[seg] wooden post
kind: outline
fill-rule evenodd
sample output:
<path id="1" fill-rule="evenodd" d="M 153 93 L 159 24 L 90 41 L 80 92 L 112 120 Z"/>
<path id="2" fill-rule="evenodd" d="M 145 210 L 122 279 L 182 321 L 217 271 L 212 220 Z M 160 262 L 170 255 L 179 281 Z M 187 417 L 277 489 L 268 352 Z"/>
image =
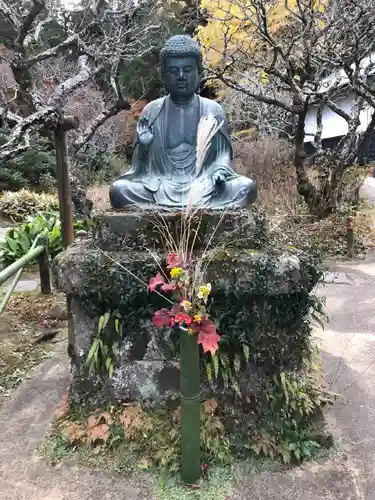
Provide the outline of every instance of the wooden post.
<path id="1" fill-rule="evenodd" d="M 67 141 L 67 134 L 68 130 L 78 128 L 79 123 L 77 118 L 73 117 L 66 117 L 59 122 L 57 127 L 54 131 L 57 176 L 60 216 L 62 227 L 63 244 L 66 247 L 73 243 L 74 239 L 74 233 L 71 188 L 69 174 L 69 161 Z M 75 341 L 74 330 L 72 322 L 71 303 L 70 297 L 68 295 L 67 300 L 68 328 L 68 346 L 67 351 L 74 363 Z"/>
<path id="2" fill-rule="evenodd" d="M 347 247 L 348 257 L 351 258 L 353 257 L 354 249 L 354 217 L 350 216 L 347 217 L 346 225 L 346 229 Z"/>
<path id="3" fill-rule="evenodd" d="M 40 275 L 40 279 L 41 293 L 46 295 L 52 293 L 50 274 L 49 258 L 48 247 L 48 239 L 45 237 L 40 237 L 38 243 L 44 246 L 44 252 L 38 256 L 39 271 Z"/>
<path id="4" fill-rule="evenodd" d="M 67 131 L 78 127 L 78 120 L 75 118 L 69 118 L 67 117 L 60 121 L 54 132 L 56 162 L 57 180 L 59 200 L 60 218 L 62 226 L 62 230 L 63 242 L 66 247 L 73 243 L 74 239 L 74 228 L 73 223 L 72 200 L 69 173 L 69 161 L 67 141 Z"/>

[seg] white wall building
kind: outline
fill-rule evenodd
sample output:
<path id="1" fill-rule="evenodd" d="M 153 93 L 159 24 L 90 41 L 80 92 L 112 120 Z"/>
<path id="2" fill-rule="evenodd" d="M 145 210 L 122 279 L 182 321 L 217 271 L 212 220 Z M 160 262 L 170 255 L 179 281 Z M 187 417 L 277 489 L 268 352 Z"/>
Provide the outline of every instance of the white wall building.
<path id="1" fill-rule="evenodd" d="M 330 90 L 334 85 L 341 89 L 333 100 L 342 110 L 349 114 L 351 113 L 354 104 L 357 97 L 355 93 L 350 91 L 347 86 L 348 78 L 344 70 L 340 70 L 335 74 L 323 79 L 320 91 L 323 93 Z M 348 124 L 346 120 L 337 114 L 328 107 L 323 110 L 322 122 L 323 121 L 322 141 L 329 139 L 339 138 L 346 134 L 348 130 Z M 317 130 L 317 124 L 316 120 L 317 112 L 317 106 L 312 105 L 308 112 L 305 123 L 305 143 L 312 143 Z M 368 105 L 363 110 L 360 115 L 360 125 L 357 130 L 360 133 L 365 131 L 371 119 L 374 110 Z M 361 62 L 362 71 L 367 70 L 369 65 L 374 66 L 369 70 L 369 75 L 375 75 L 375 52 Z"/>

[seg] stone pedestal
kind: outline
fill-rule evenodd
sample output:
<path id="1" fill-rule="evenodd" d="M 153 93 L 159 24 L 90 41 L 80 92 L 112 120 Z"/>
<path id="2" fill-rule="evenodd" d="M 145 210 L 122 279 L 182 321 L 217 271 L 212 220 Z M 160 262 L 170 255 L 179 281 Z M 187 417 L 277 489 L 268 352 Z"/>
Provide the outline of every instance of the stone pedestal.
<path id="1" fill-rule="evenodd" d="M 135 400 L 161 402 L 178 397 L 179 374 L 178 359 L 178 342 L 173 331 L 155 329 L 152 324 L 152 316 L 155 311 L 167 305 L 162 297 L 147 292 L 146 283 L 165 266 L 166 254 L 174 248 L 165 248 L 165 241 L 181 232 L 181 214 L 128 213 L 109 213 L 96 218 L 92 235 L 88 238 L 80 240 L 55 258 L 54 267 L 55 286 L 70 298 L 72 310 L 73 364 L 72 396 L 74 401 L 94 405 L 109 401 L 122 402 Z M 205 281 L 213 284 L 211 314 L 218 326 L 218 332 L 224 334 L 226 341 L 223 345 L 224 355 L 227 344 L 233 346 L 227 356 L 245 344 L 249 346 L 248 361 L 241 366 L 242 374 L 241 390 L 250 393 L 261 389 L 261 379 L 278 371 L 298 369 L 309 341 L 310 330 L 306 320 L 309 310 L 308 297 L 319 276 L 307 256 L 277 248 L 267 240 L 265 219 L 257 212 L 238 211 L 231 213 L 214 212 L 198 214 L 190 227 L 195 254 L 205 254 Z M 88 375 L 85 361 L 93 339 L 98 331 L 99 317 L 109 311 L 118 311 L 122 320 L 119 358 L 112 377 Z M 117 342 L 119 335 L 113 332 L 113 338 L 106 341 Z"/>

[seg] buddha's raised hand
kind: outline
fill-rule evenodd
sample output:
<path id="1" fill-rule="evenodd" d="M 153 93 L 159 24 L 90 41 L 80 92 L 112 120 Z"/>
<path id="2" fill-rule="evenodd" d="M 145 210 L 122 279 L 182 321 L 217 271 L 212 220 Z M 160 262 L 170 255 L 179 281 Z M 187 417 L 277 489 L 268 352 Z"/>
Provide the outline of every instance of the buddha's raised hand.
<path id="1" fill-rule="evenodd" d="M 154 137 L 150 128 L 147 117 L 141 117 L 138 126 L 138 133 L 139 141 L 143 146 L 148 148 L 151 144 L 153 141 Z"/>

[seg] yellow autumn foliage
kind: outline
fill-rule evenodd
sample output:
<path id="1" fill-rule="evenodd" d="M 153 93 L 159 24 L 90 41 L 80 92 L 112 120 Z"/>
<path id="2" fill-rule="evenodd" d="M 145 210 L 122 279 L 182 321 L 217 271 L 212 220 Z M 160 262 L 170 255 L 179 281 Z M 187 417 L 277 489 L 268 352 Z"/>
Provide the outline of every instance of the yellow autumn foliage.
<path id="1" fill-rule="evenodd" d="M 260 1 L 250 0 L 201 0 L 201 7 L 208 13 L 209 21 L 207 25 L 200 27 L 197 31 L 197 36 L 205 50 L 206 62 L 214 67 L 234 53 L 239 49 L 248 54 L 257 53 L 264 43 L 257 31 L 257 27 L 260 21 L 259 16 L 259 10 L 254 5 Z M 298 7 L 296 0 L 275 0 L 271 2 L 264 2 L 266 13 L 268 29 L 271 36 L 275 37 L 297 11 Z M 323 13 L 328 0 L 312 0 L 314 3 L 313 8 L 318 13 Z M 263 79 L 267 80 L 267 75 L 263 74 Z"/>

